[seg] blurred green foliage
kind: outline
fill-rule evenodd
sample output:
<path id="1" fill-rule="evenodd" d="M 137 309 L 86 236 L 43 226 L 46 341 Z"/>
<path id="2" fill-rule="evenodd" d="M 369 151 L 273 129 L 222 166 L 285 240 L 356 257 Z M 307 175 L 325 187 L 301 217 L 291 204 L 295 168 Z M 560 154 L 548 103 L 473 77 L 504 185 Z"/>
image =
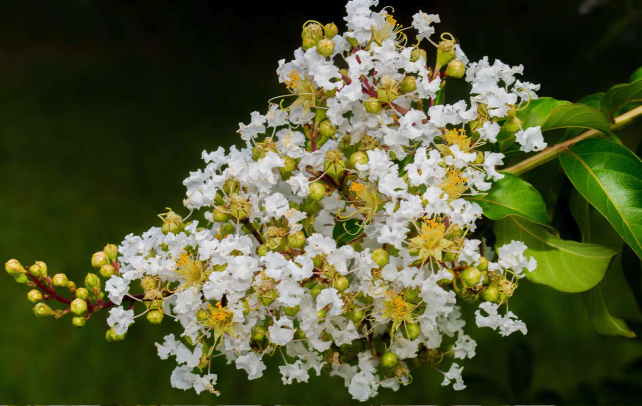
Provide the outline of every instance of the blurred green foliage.
<path id="1" fill-rule="evenodd" d="M 71 2 L 8 2 L 12 11 L 1 16 L 0 96 L 0 260 L 15 258 L 29 264 L 38 259 L 48 262 L 50 273 L 65 272 L 74 280 L 88 272 L 90 256 L 108 242 L 119 243 L 128 232 L 140 233 L 156 223 L 164 207 L 180 208 L 184 190 L 181 181 L 201 164 L 200 151 L 236 143 L 237 122 L 248 120 L 250 111 L 266 109 L 266 99 L 282 92 L 273 73 L 277 59 L 288 57 L 297 41 L 298 28 L 308 17 L 323 20 L 314 10 L 286 12 L 277 17 L 269 4 L 254 12 L 196 4 L 75 1 Z M 154 343 L 175 329 L 169 320 L 159 327 L 136 322 L 123 343 L 106 344 L 104 314 L 95 315 L 84 329 L 72 329 L 69 320 L 36 320 L 26 299 L 27 290 L 4 275 L 0 286 L 0 401 L 5 403 L 112 404 L 134 403 L 201 404 L 218 402 L 226 404 L 346 404 L 352 402 L 340 378 L 312 377 L 309 384 L 281 385 L 275 357 L 264 378 L 253 382 L 217 357 L 220 397 L 171 389 L 169 379 L 173 362 L 158 359 Z M 440 386 L 441 376 L 427 367 L 414 373 L 414 382 L 396 393 L 385 391 L 372 402 L 381 404 L 582 403 L 633 403 L 642 401 L 642 341 L 595 335 L 580 294 L 570 295 L 524 281 L 510 307 L 528 325 L 529 335 L 504 338 L 487 329 L 470 329 L 478 344 L 478 357 L 464 362 L 467 389 L 459 393 Z M 624 39 L 603 38 L 589 26 L 581 33 L 570 32 L 581 20 L 564 21 L 564 15 L 576 15 L 579 1 L 540 1 L 528 2 L 489 1 L 485 2 L 462 2 L 451 7 L 435 4 L 447 29 L 458 34 L 471 58 L 494 54 L 510 63 L 525 63 L 527 80 L 545 83 L 543 93 L 570 100 L 627 80 L 642 55 L 635 16 L 628 16 Z M 603 286 L 612 314 L 625 319 L 638 336 L 642 333 L 641 320 L 631 293 L 617 291 L 622 274 L 610 271 Z M 615 7 L 601 11 L 594 23 L 616 24 L 629 9 Z M 569 36 L 588 37 L 593 47 L 585 46 L 583 58 Z M 343 1 L 321 11 L 336 20 L 342 15 Z M 563 214 L 567 235 L 579 237 L 569 213 Z M 578 69 L 594 60 L 612 72 Z M 421 7 L 427 12 L 432 5 L 412 4 L 407 16 Z M 282 10 L 299 10 L 294 2 L 282 2 Z M 549 14 L 551 3 L 557 4 L 559 15 Z M 634 35 L 633 46 L 626 42 L 626 35 Z M 545 40 L 532 42 L 530 36 L 539 36 Z M 569 30 L 554 43 L 549 40 Z M 628 47 L 632 54 L 615 51 Z"/>

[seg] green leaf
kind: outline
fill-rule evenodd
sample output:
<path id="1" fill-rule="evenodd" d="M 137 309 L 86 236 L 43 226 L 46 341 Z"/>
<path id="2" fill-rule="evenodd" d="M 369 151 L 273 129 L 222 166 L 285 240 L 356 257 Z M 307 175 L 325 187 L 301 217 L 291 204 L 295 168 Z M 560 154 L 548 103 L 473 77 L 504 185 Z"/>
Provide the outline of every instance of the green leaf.
<path id="1" fill-rule="evenodd" d="M 534 257 L 537 261 L 537 268 L 532 272 L 526 272 L 526 277 L 533 282 L 550 286 L 557 290 L 565 292 L 580 292 L 585 291 L 597 285 L 603 277 L 612 259 L 619 251 L 619 247 L 582 243 L 560 239 L 546 228 L 515 216 L 511 216 L 495 222 L 495 231 L 498 247 L 509 243 L 514 240 L 523 241 L 528 248 L 525 255 Z"/>
<path id="2" fill-rule="evenodd" d="M 576 188 L 608 221 L 630 247 L 642 258 L 642 162 L 633 152 L 618 144 L 607 140 L 592 139 L 579 142 L 568 151 L 560 154 L 559 159 L 566 174 Z"/>
<path id="3" fill-rule="evenodd" d="M 626 84 L 619 84 L 612 87 L 604 96 L 601 101 L 600 106 L 601 110 L 609 119 L 612 123 L 615 111 L 619 108 L 631 102 L 642 101 L 642 81 L 638 80 L 634 82 Z"/>
<path id="4" fill-rule="evenodd" d="M 602 292 L 599 285 L 585 292 L 584 291 L 583 295 L 589 314 L 595 330 L 598 334 L 607 335 L 620 335 L 628 338 L 632 338 L 636 336 L 628 327 L 624 321 L 610 314 L 606 306 Z"/>
<path id="5" fill-rule="evenodd" d="M 338 246 L 342 246 L 348 243 L 354 239 L 359 237 L 364 231 L 363 224 L 361 220 L 353 219 L 349 219 L 344 221 L 340 221 L 336 223 L 333 229 L 333 238 L 337 243 Z"/>
<path id="6" fill-rule="evenodd" d="M 631 75 L 630 80 L 629 82 L 632 83 L 642 79 L 642 67 L 640 67 Z"/>
<path id="7" fill-rule="evenodd" d="M 600 110 L 600 103 L 605 93 L 601 92 L 586 96 L 581 99 L 576 103 L 580 104 L 584 104 L 592 108 Z M 569 128 L 561 141 L 569 139 L 574 137 L 582 133 L 586 129 L 578 128 Z"/>
<path id="8" fill-rule="evenodd" d="M 529 183 L 511 173 L 503 172 L 504 178 L 494 183 L 489 191 L 485 195 L 468 198 L 468 200 L 473 201 L 480 205 L 483 211 L 485 216 L 493 220 L 498 220 L 507 216 L 514 215 L 519 216 L 540 224 L 547 225 L 549 224 L 548 220 L 547 209 L 543 199 L 539 192 Z"/>
<path id="9" fill-rule="evenodd" d="M 562 128 L 577 128 L 594 129 L 607 134 L 611 133 L 609 120 L 602 112 L 584 104 L 565 104 L 555 108 L 541 125 L 541 131 L 547 131 Z"/>
<path id="10" fill-rule="evenodd" d="M 533 100 L 529 103 L 528 107 L 523 110 L 517 112 L 517 116 L 522 122 L 522 128 L 525 129 L 537 126 L 541 126 L 549 115 L 556 107 L 567 104 L 571 102 L 558 100 L 548 97 L 543 97 L 538 99 Z"/>

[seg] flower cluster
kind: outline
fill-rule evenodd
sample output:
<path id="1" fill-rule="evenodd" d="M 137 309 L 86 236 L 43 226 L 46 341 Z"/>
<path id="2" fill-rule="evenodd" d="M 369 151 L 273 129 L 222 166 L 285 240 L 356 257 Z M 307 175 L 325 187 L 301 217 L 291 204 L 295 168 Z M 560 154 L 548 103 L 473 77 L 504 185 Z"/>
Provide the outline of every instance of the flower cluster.
<path id="1" fill-rule="evenodd" d="M 482 301 L 476 313 L 477 326 L 494 328 L 502 335 L 527 329 L 506 306 L 523 275 L 536 267 L 535 259 L 524 257 L 525 245 L 519 241 L 492 250 L 475 227 L 483 212 L 469 197 L 482 194 L 503 175 L 496 170 L 504 158 L 497 143 L 513 143 L 526 153 L 546 147 L 538 126 L 524 130 L 516 114 L 534 98 L 539 87 L 515 78 L 523 69 L 485 59 L 470 63 L 452 34 L 433 39 L 439 16 L 418 12 L 410 28 L 397 24 L 390 8 L 372 11 L 378 0 L 350 0 L 347 5 L 347 30 L 341 34 L 336 25 L 308 21 L 302 29 L 302 44 L 291 61 L 280 60 L 277 75 L 289 93 L 274 99 L 265 115 L 253 112 L 250 124 L 239 124 L 244 147 L 203 153 L 205 167 L 186 178 L 188 219 L 170 210 L 161 216 L 163 227 L 154 227 L 140 236 L 128 235 L 117 249 L 110 245 L 91 260 L 107 280 L 103 290 L 97 274 L 85 281 L 89 288 L 72 289 L 77 297 L 71 304 L 75 325 L 82 325 L 93 311 L 110 307 L 108 340 L 120 341 L 136 318 L 145 315 L 149 323 L 158 324 L 167 316 L 180 323 L 184 331 L 156 344 L 161 359 L 174 358 L 177 364 L 170 381 L 175 388 L 215 391 L 216 376 L 211 369 L 211 358 L 221 355 L 255 380 L 267 369 L 262 358 L 278 354 L 283 383 L 307 382 L 311 372 L 341 376 L 353 398 L 363 401 L 376 395 L 380 386 L 396 390 L 412 381 L 411 371 L 425 363 L 443 376 L 443 384 L 464 389 L 459 360 L 475 356 L 476 344 L 465 331 L 460 305 Z M 37 264 L 27 269 L 14 260 L 6 264 L 10 274 L 40 288 L 29 293 L 37 314 L 62 316 L 44 303 L 64 283 L 48 277 Z M 470 99 L 445 103 L 445 82 L 459 79 L 470 83 Z M 415 45 L 408 45 L 407 28 L 418 31 Z M 204 221 L 188 220 L 197 209 L 204 213 Z"/>

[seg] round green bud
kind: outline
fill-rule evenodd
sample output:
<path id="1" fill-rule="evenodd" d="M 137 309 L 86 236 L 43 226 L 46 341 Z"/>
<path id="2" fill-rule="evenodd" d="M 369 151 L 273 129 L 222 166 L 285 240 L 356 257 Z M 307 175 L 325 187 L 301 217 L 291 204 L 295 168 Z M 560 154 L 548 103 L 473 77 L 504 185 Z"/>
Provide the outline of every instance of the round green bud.
<path id="1" fill-rule="evenodd" d="M 320 294 L 323 289 L 323 286 L 320 284 L 316 284 L 311 290 L 311 294 L 313 298 L 315 298 Z"/>
<path id="2" fill-rule="evenodd" d="M 497 302 L 499 298 L 500 293 L 498 288 L 496 286 L 490 285 L 481 293 L 481 299 L 488 302 Z"/>
<path id="3" fill-rule="evenodd" d="M 382 366 L 386 368 L 393 368 L 397 365 L 398 361 L 398 360 L 397 356 L 393 353 L 389 351 L 386 351 L 382 356 L 380 361 Z"/>
<path id="4" fill-rule="evenodd" d="M 523 121 L 516 117 L 509 117 L 504 123 L 501 128 L 502 131 L 513 133 L 520 131 L 522 122 Z"/>
<path id="5" fill-rule="evenodd" d="M 28 301 L 35 304 L 43 300 L 43 296 L 41 292 L 36 289 L 32 289 L 34 290 L 29 291 L 27 297 Z"/>
<path id="6" fill-rule="evenodd" d="M 47 266 L 45 262 L 41 261 L 36 261 L 34 265 L 29 268 L 30 273 L 34 276 L 38 277 L 43 276 L 41 277 L 46 277 L 47 275 Z"/>
<path id="7" fill-rule="evenodd" d="M 376 114 L 382 109 L 382 102 L 376 97 L 369 97 L 364 103 L 364 107 L 367 113 Z"/>
<path id="8" fill-rule="evenodd" d="M 29 280 L 29 279 L 26 274 L 22 274 L 14 276 L 14 279 L 17 283 L 22 284 L 26 284 Z"/>
<path id="9" fill-rule="evenodd" d="M 224 209 L 226 208 L 216 207 L 213 211 L 212 216 L 214 221 L 217 222 L 227 222 L 231 217 L 229 213 Z"/>
<path id="10" fill-rule="evenodd" d="M 305 333 L 299 328 L 297 328 L 295 332 L 295 339 L 299 340 L 303 340 L 307 339 L 307 337 Z"/>
<path id="11" fill-rule="evenodd" d="M 284 162 L 284 166 L 278 168 L 281 174 L 281 175 L 285 177 L 290 175 L 295 169 L 297 164 L 295 159 L 291 157 L 287 156 L 283 158 Z"/>
<path id="12" fill-rule="evenodd" d="M 52 281 L 54 287 L 60 288 L 64 288 L 68 287 L 69 283 L 67 276 L 64 273 L 54 274 Z"/>
<path id="13" fill-rule="evenodd" d="M 335 23 L 331 22 L 331 23 L 326 24 L 324 28 L 326 38 L 331 39 L 338 34 L 338 28 Z"/>
<path id="14" fill-rule="evenodd" d="M 294 233 L 290 233 L 287 238 L 287 242 L 288 246 L 294 249 L 298 249 L 303 247 L 305 245 L 306 239 L 304 232 L 300 230 Z"/>
<path id="15" fill-rule="evenodd" d="M 355 47 L 359 45 L 358 40 L 354 37 L 353 37 L 346 35 L 345 38 L 348 43 L 353 47 Z"/>
<path id="16" fill-rule="evenodd" d="M 477 264 L 478 269 L 480 269 L 480 271 L 486 271 L 488 268 L 488 264 L 489 262 L 487 258 L 483 257 L 482 256 L 479 260 L 480 262 L 478 266 Z"/>
<path id="17" fill-rule="evenodd" d="M 321 309 L 317 311 L 317 318 L 321 319 L 325 319 L 326 317 L 326 311 L 323 309 Z"/>
<path id="18" fill-rule="evenodd" d="M 292 317 L 296 316 L 299 312 L 300 311 L 300 307 L 297 305 L 298 306 L 290 307 L 284 307 L 284 311 L 286 315 Z"/>
<path id="19" fill-rule="evenodd" d="M 326 159 L 324 163 L 324 169 L 328 174 L 328 175 L 332 176 L 335 180 L 342 176 L 345 170 L 346 166 L 345 160 L 343 158 L 342 154 L 338 153 L 334 153 L 333 151 L 329 151 L 326 156 Z"/>
<path id="20" fill-rule="evenodd" d="M 150 275 L 147 275 L 141 279 L 140 282 L 141 287 L 146 291 L 157 287 L 157 281 L 154 277 Z"/>
<path id="21" fill-rule="evenodd" d="M 465 73 L 466 69 L 465 64 L 461 61 L 457 59 L 454 59 L 448 63 L 446 70 L 446 75 L 450 77 L 458 79 L 463 77 Z"/>
<path id="22" fill-rule="evenodd" d="M 485 160 L 485 156 L 483 152 L 482 151 L 478 151 L 476 154 L 476 158 L 473 162 L 473 164 L 479 165 L 483 164 Z"/>
<path id="23" fill-rule="evenodd" d="M 416 78 L 413 76 L 406 76 L 402 81 L 399 87 L 402 93 L 409 93 L 415 91 L 417 87 L 416 82 Z"/>
<path id="24" fill-rule="evenodd" d="M 265 256 L 270 251 L 267 246 L 266 244 L 261 244 L 257 249 L 257 254 L 261 257 Z"/>
<path id="25" fill-rule="evenodd" d="M 324 38 L 326 39 L 322 39 L 316 43 L 317 48 L 316 49 L 317 53 L 322 56 L 325 57 L 330 57 L 334 52 L 335 46 L 334 42 L 330 39 L 328 38 Z"/>
<path id="26" fill-rule="evenodd" d="M 420 291 L 418 288 L 414 288 L 408 290 L 405 296 L 405 300 L 408 302 L 415 304 L 419 303 L 422 299 L 419 295 Z"/>
<path id="27" fill-rule="evenodd" d="M 85 280 L 85 284 L 88 289 L 92 289 L 95 288 L 100 287 L 101 283 L 100 279 L 96 274 L 92 273 L 88 273 L 86 276 Z"/>
<path id="28" fill-rule="evenodd" d="M 260 342 L 264 340 L 266 335 L 266 331 L 265 327 L 258 325 L 259 326 L 254 326 L 252 329 L 251 339 L 256 342 Z"/>
<path id="29" fill-rule="evenodd" d="M 379 100 L 383 103 L 391 103 L 399 96 L 399 92 L 397 88 L 396 87 L 392 87 L 388 88 L 381 87 L 377 89 L 377 95 Z"/>
<path id="30" fill-rule="evenodd" d="M 85 326 L 86 322 L 86 318 L 81 316 L 74 316 L 72 319 L 72 325 L 75 327 L 80 328 Z"/>
<path id="31" fill-rule="evenodd" d="M 349 162 L 351 168 L 356 169 L 357 169 L 357 164 L 363 165 L 367 164 L 369 160 L 367 154 L 361 151 L 357 151 L 350 155 Z"/>
<path id="32" fill-rule="evenodd" d="M 348 277 L 342 275 L 333 280 L 333 287 L 339 291 L 340 292 L 342 292 L 348 288 L 350 283 Z"/>
<path id="33" fill-rule="evenodd" d="M 5 269 L 8 274 L 12 276 L 17 276 L 25 273 L 26 271 L 19 261 L 15 259 L 10 259 L 12 260 L 7 261 L 5 265 Z"/>
<path id="34" fill-rule="evenodd" d="M 448 252 L 449 253 L 444 253 L 442 260 L 445 262 L 450 262 L 455 261 L 456 257 L 457 259 L 457 255 L 456 253 Z"/>
<path id="35" fill-rule="evenodd" d="M 159 325 L 161 324 L 164 317 L 164 313 L 160 310 L 156 309 L 152 310 L 151 310 L 147 313 L 146 318 L 149 322 L 150 324 L 155 325 Z"/>
<path id="36" fill-rule="evenodd" d="M 326 119 L 319 124 L 318 128 L 319 132 L 322 137 L 330 137 L 336 134 L 336 126 L 332 125 L 331 121 Z"/>
<path id="37" fill-rule="evenodd" d="M 91 266 L 98 269 L 104 265 L 111 263 L 108 256 L 104 251 L 100 251 L 93 254 L 91 260 Z"/>
<path id="38" fill-rule="evenodd" d="M 105 264 L 107 265 L 103 265 L 100 269 L 100 275 L 104 278 L 109 278 L 115 274 L 115 270 L 114 266 L 110 264 Z"/>
<path id="39" fill-rule="evenodd" d="M 460 276 L 462 281 L 466 286 L 471 287 L 478 285 L 481 279 L 481 271 L 476 267 L 468 267 L 461 272 Z"/>
<path id="40" fill-rule="evenodd" d="M 390 256 L 388 252 L 382 248 L 378 248 L 373 251 L 371 255 L 371 259 L 380 267 L 382 267 L 386 266 L 389 262 L 389 260 Z"/>
<path id="41" fill-rule="evenodd" d="M 326 193 L 326 186 L 322 184 L 317 182 L 314 182 L 309 185 L 310 194 L 310 198 L 311 198 L 316 201 L 320 201 L 325 197 Z"/>
<path id="42" fill-rule="evenodd" d="M 69 288 L 70 292 L 74 293 L 76 290 L 76 286 L 75 282 L 71 281 L 68 281 L 68 285 L 67 287 Z"/>
<path id="43" fill-rule="evenodd" d="M 103 252 L 107 255 L 110 261 L 115 261 L 118 255 L 118 248 L 116 245 L 112 244 L 107 244 L 104 248 Z"/>
<path id="44" fill-rule="evenodd" d="M 223 236 L 223 237 L 228 235 L 233 234 L 236 232 L 236 226 L 232 223 L 228 222 L 221 227 L 219 231 L 220 231 L 221 236 Z"/>
<path id="45" fill-rule="evenodd" d="M 86 301 L 82 299 L 76 298 L 71 303 L 70 308 L 72 313 L 77 316 L 81 316 L 85 314 L 87 311 L 87 303 Z"/>
<path id="46" fill-rule="evenodd" d="M 78 288 L 75 293 L 76 293 L 76 297 L 80 299 L 85 300 L 89 297 L 89 291 L 85 288 Z"/>
<path id="47" fill-rule="evenodd" d="M 416 339 L 417 339 L 420 334 L 420 328 L 418 324 L 412 323 L 405 323 L 401 328 L 402 334 L 405 338 L 410 340 L 412 341 Z"/>
<path id="48" fill-rule="evenodd" d="M 302 40 L 302 49 L 305 51 L 314 47 L 318 43 L 311 37 L 307 37 Z"/>
<path id="49" fill-rule="evenodd" d="M 266 241 L 265 244 L 268 249 L 272 251 L 279 251 L 285 248 L 286 240 L 285 238 L 278 236 L 268 236 L 264 237 Z"/>
<path id="50" fill-rule="evenodd" d="M 362 309 L 357 309 L 350 312 L 349 319 L 352 320 L 355 325 L 357 325 L 361 323 L 364 319 L 365 315 L 365 311 Z"/>
<path id="51" fill-rule="evenodd" d="M 259 298 L 262 304 L 266 306 L 268 306 L 274 302 L 278 297 L 279 296 L 277 291 L 275 290 L 277 289 L 273 289 L 267 292 Z"/>
<path id="52" fill-rule="evenodd" d="M 106 340 L 109 342 L 117 342 L 124 341 L 126 337 L 126 333 L 121 335 L 117 334 L 114 328 L 112 327 L 111 329 L 107 331 L 106 336 Z"/>
<path id="53" fill-rule="evenodd" d="M 38 303 L 34 306 L 33 311 L 35 316 L 39 318 L 43 318 L 53 316 L 55 315 L 55 313 L 47 304 L 43 303 Z"/>
<path id="54" fill-rule="evenodd" d="M 314 267 L 319 268 L 321 268 L 325 262 L 325 255 L 323 254 L 318 254 L 320 255 L 316 255 L 313 259 L 313 263 Z"/>
<path id="55" fill-rule="evenodd" d="M 415 62 L 422 58 L 426 61 L 427 61 L 427 54 L 425 50 L 417 48 L 414 48 L 411 53 L 411 54 L 410 58 L 411 62 Z"/>

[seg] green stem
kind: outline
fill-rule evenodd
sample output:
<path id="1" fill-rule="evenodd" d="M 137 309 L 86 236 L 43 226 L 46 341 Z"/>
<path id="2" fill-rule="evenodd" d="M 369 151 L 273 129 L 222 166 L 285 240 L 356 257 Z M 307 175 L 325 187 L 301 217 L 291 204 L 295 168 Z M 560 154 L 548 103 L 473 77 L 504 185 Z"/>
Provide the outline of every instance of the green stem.
<path id="1" fill-rule="evenodd" d="M 542 151 L 514 165 L 504 169 L 501 171 L 510 172 L 516 175 L 520 175 L 546 163 L 556 158 L 561 152 L 575 144 L 586 139 L 593 138 L 602 135 L 601 131 L 593 130 L 588 130 L 573 138 L 558 144 L 546 148 Z M 630 123 L 635 119 L 642 116 L 642 105 L 632 110 L 615 118 L 614 123 L 611 127 L 612 132 L 618 130 Z"/>

